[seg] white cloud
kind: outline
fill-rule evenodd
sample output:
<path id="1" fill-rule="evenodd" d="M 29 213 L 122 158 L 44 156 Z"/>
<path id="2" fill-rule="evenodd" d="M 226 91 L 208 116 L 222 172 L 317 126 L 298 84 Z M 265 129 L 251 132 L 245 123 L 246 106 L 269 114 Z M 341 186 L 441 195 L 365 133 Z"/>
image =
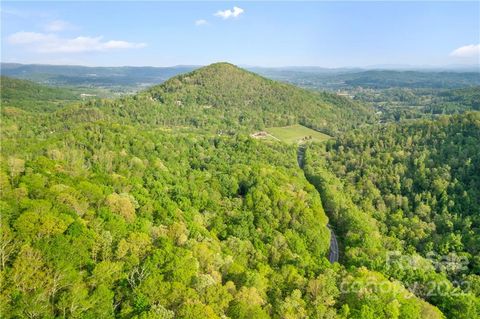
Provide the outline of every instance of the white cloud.
<path id="1" fill-rule="evenodd" d="M 239 16 L 244 13 L 244 9 L 234 6 L 232 10 L 229 9 L 221 11 L 221 10 L 216 13 L 215 12 L 215 16 L 221 17 L 223 19 L 235 18 Z"/>
<path id="2" fill-rule="evenodd" d="M 198 19 L 200 20 L 196 20 L 195 23 L 196 26 L 203 26 L 208 24 L 208 21 L 203 19 Z"/>
<path id="3" fill-rule="evenodd" d="M 62 31 L 67 29 L 71 29 L 74 27 L 69 22 L 62 20 L 55 20 L 46 24 L 44 28 L 47 32 L 57 32 Z"/>
<path id="4" fill-rule="evenodd" d="M 465 58 L 467 58 L 480 57 L 480 44 L 473 44 L 469 45 L 466 45 L 458 48 L 451 52 L 450 55 L 454 57 Z"/>
<path id="5" fill-rule="evenodd" d="M 116 40 L 102 41 L 102 36 L 96 37 L 81 36 L 74 38 L 63 38 L 59 37 L 55 34 L 48 33 L 26 32 L 18 32 L 9 36 L 8 39 L 9 43 L 16 45 L 21 45 L 33 51 L 41 53 L 74 53 L 98 51 L 104 51 L 118 49 L 122 49 L 141 48 L 147 45 L 144 43 L 138 43 Z"/>

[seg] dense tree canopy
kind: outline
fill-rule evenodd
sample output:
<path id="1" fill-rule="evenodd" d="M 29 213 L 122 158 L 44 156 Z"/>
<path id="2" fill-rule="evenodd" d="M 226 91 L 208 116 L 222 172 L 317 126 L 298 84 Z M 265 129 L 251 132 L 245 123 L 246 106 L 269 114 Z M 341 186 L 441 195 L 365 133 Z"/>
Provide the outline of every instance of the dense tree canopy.
<path id="1" fill-rule="evenodd" d="M 173 79 L 134 96 L 113 100 L 75 101 L 64 106 L 57 102 L 65 99 L 63 90 L 32 89 L 31 84 L 19 82 L 1 101 L 8 101 L 2 109 L 2 146 L 0 170 L 0 207 L 2 214 L 0 229 L 0 313 L 7 318 L 386 318 L 474 318 L 479 315 L 480 270 L 479 249 L 479 113 L 396 125 L 362 126 L 372 121 L 372 111 L 360 104 L 331 94 L 319 94 L 267 80 L 228 64 L 217 64 Z M 255 140 L 246 134 L 266 126 L 299 123 L 337 135 L 326 142 L 306 146 L 304 171 L 297 164 L 297 145 L 289 145 L 273 140 Z M 436 268 L 429 253 L 466 257 L 467 268 L 459 268 L 461 261 L 448 264 L 450 269 Z M 328 223 L 340 240 L 340 263 L 329 264 L 330 234 Z M 416 261 L 416 265 L 388 262 L 398 253 Z M 45 107 L 35 104 L 36 95 Z"/>
<path id="2" fill-rule="evenodd" d="M 461 116 L 444 117 L 436 121 L 421 121 L 396 125 L 392 124 L 346 134 L 338 139 L 329 141 L 324 145 L 312 147 L 307 150 L 306 167 L 308 178 L 320 189 L 325 208 L 344 238 L 346 262 L 356 265 L 365 265 L 401 280 L 406 284 L 421 283 L 419 294 L 438 305 L 453 318 L 467 318 L 479 316 L 480 295 L 471 292 L 472 285 L 478 285 L 479 268 L 480 190 L 480 117 L 478 113 L 467 113 Z M 414 273 L 409 268 L 413 265 L 396 264 L 390 268 L 387 259 L 395 250 L 424 265 Z M 449 293 L 436 295 L 428 294 L 430 282 L 442 281 L 447 292 L 456 288 L 464 291 L 457 300 L 450 300 Z"/>
<path id="3" fill-rule="evenodd" d="M 66 105 L 67 103 L 80 99 L 80 95 L 75 93 L 71 90 L 39 85 L 33 82 L 24 80 L 20 80 L 2 76 L 0 79 L 0 93 L 3 108 L 11 106 L 29 111 L 51 111 Z"/>

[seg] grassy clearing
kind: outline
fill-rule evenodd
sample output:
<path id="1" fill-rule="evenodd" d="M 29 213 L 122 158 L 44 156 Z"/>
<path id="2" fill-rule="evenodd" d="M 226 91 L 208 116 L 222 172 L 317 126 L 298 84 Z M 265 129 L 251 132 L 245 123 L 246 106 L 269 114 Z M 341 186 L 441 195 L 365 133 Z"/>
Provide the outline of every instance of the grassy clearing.
<path id="1" fill-rule="evenodd" d="M 282 141 L 289 143 L 299 143 L 305 140 L 318 142 L 328 140 L 330 136 L 311 129 L 298 124 L 294 125 L 285 127 L 273 127 L 264 130 L 276 138 Z"/>

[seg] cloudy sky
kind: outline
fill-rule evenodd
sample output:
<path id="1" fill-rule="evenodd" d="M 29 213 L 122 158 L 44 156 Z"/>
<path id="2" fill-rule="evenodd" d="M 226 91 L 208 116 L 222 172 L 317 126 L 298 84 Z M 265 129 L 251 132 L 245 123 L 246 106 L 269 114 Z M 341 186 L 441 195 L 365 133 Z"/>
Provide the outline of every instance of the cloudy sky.
<path id="1" fill-rule="evenodd" d="M 1 1 L 1 24 L 2 62 L 97 65 L 113 66 L 124 65 L 141 65 L 166 66 L 182 64 L 201 65 L 219 61 L 227 61 L 241 65 L 274 66 L 304 65 L 330 67 L 383 65 L 429 65 L 436 66 L 480 63 L 480 5 L 479 1 L 461 2 L 266 2 L 153 2 L 15 2 Z"/>

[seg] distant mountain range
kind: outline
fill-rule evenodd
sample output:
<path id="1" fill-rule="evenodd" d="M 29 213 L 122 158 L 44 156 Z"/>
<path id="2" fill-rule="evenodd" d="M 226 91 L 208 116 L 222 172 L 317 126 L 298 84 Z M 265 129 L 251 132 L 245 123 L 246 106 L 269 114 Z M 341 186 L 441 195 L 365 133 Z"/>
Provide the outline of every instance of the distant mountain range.
<path id="1" fill-rule="evenodd" d="M 200 66 L 149 67 L 95 67 L 64 65 L 17 64 L 13 63 L 1 63 L 1 71 L 2 75 L 24 79 L 32 80 L 41 83 L 59 85 L 76 85 L 99 86 L 126 86 L 149 86 L 160 83 L 178 74 L 189 72 Z"/>
<path id="2" fill-rule="evenodd" d="M 352 87 L 369 87 L 374 88 L 397 87 L 414 87 L 455 88 L 480 85 L 480 70 L 475 66 L 447 66 L 442 68 L 420 67 L 416 71 L 414 66 L 398 65 L 380 65 L 367 68 L 329 68 L 302 66 L 295 66 L 274 68 L 249 66 L 244 68 L 266 77 L 311 89 L 330 90 L 337 90 Z M 90 67 L 84 66 L 1 63 L 1 74 L 7 76 L 35 81 L 44 84 L 66 86 L 109 87 L 126 87 L 134 91 L 157 84 L 161 83 L 177 75 L 190 72 L 201 67 L 196 65 L 183 65 L 168 67 L 133 67 L 129 66 L 115 67 Z"/>

